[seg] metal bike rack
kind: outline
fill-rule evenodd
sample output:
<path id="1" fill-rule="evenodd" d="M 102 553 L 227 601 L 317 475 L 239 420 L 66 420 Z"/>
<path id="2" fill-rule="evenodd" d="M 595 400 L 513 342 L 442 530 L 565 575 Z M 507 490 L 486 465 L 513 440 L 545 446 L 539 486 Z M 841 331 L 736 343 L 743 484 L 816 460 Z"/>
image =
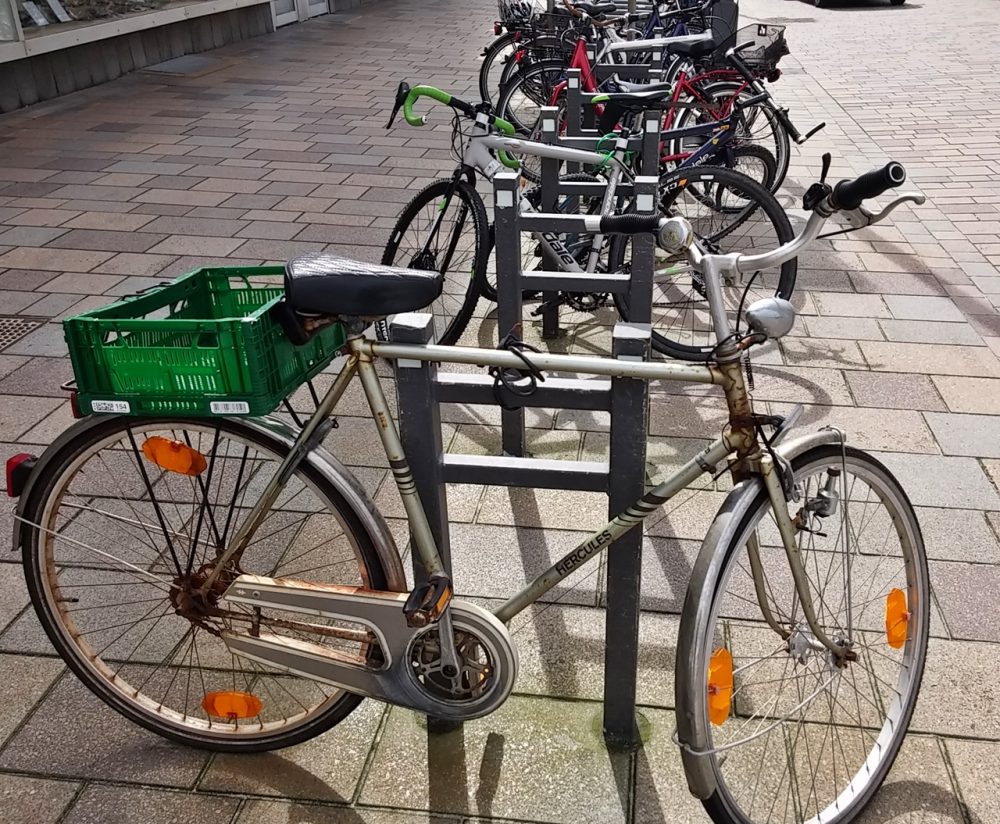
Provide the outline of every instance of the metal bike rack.
<path id="1" fill-rule="evenodd" d="M 609 517 L 616 515 L 644 493 L 649 402 L 647 382 L 628 378 L 588 379 L 547 377 L 530 396 L 515 395 L 485 374 L 441 373 L 436 364 L 402 360 L 396 364 L 400 430 L 416 485 L 446 566 L 450 570 L 446 483 L 479 484 L 606 492 L 609 497 Z M 586 230 L 581 215 L 553 214 L 558 197 L 600 192 L 601 184 L 559 182 L 557 161 L 543 160 L 541 213 L 519 214 L 520 177 L 506 171 L 495 176 L 495 224 L 499 338 L 511 332 L 521 338 L 522 291 L 601 291 L 628 292 L 632 322 L 618 322 L 613 331 L 612 356 L 623 359 L 646 359 L 650 352 L 653 242 L 649 235 L 633 236 L 631 275 L 565 273 L 549 269 L 527 272 L 521 271 L 521 233 L 534 231 L 573 232 Z M 607 558 L 606 645 L 604 691 L 604 733 L 609 746 L 632 747 L 639 743 L 635 712 L 642 532 L 639 528 L 619 540 Z M 537 407 L 607 411 L 611 415 L 609 460 L 605 461 L 572 461 L 535 458 L 525 453 L 524 407 Z M 495 405 L 497 394 L 510 409 L 502 409 L 502 455 L 485 457 L 442 452 L 440 403 Z M 660 113 L 646 115 L 644 134 L 631 138 L 630 147 L 642 152 L 644 176 L 637 177 L 633 188 L 622 186 L 618 191 L 635 196 L 639 211 L 652 212 L 656 198 Z M 392 341 L 426 343 L 432 339 L 430 315 L 398 315 L 389 327 Z M 556 135 L 556 109 L 543 110 L 546 140 L 595 150 L 602 136 L 576 127 L 566 138 Z M 577 92 L 571 105 L 582 105 L 577 76 Z M 423 573 L 415 561 L 414 576 L 419 580 Z M 581 123 L 578 109 L 570 121 Z"/>

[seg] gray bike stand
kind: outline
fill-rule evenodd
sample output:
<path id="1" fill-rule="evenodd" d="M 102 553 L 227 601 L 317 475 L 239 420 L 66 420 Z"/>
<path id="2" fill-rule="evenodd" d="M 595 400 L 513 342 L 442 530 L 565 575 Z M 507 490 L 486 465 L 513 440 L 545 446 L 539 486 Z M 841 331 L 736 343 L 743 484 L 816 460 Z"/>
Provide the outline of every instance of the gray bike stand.
<path id="1" fill-rule="evenodd" d="M 400 430 L 416 485 L 450 574 L 446 483 L 481 484 L 607 492 L 610 519 L 644 493 L 648 420 L 648 388 L 646 382 L 627 378 L 593 379 L 547 377 L 529 397 L 515 396 L 505 388 L 495 389 L 491 375 L 441 372 L 436 365 L 403 360 L 396 363 Z M 649 356 L 653 253 L 651 236 L 633 237 L 631 275 L 577 274 L 549 270 L 521 272 L 521 231 L 551 231 L 559 233 L 585 231 L 581 216 L 546 212 L 520 215 L 518 204 L 521 190 L 518 175 L 505 172 L 494 177 L 499 338 L 511 332 L 522 338 L 522 291 L 628 291 L 633 322 L 618 322 L 613 331 L 612 356 L 623 359 L 645 359 Z M 635 712 L 642 530 L 634 530 L 618 541 L 608 555 L 604 713 L 604 732 L 609 747 L 628 748 L 639 744 Z M 608 461 L 565 461 L 529 457 L 524 450 L 524 407 L 605 411 L 611 413 L 610 448 Z M 502 409 L 502 456 L 480 456 L 442 453 L 440 403 L 496 405 L 496 395 L 514 410 Z M 392 341 L 428 343 L 432 335 L 429 315 L 398 315 L 389 327 Z M 560 196 L 594 192 L 601 184 L 564 184 L 542 167 L 542 209 L 551 208 Z M 659 117 L 654 114 L 655 129 L 632 139 L 631 147 L 644 152 L 643 170 L 655 169 L 659 147 Z M 634 193 L 639 211 L 652 212 L 658 179 L 653 175 L 636 178 L 634 189 L 622 186 L 622 194 Z M 556 138 L 553 111 L 549 138 L 582 148 L 596 148 L 599 135 Z M 423 572 L 414 558 L 414 574 L 418 581 Z M 447 729 L 436 722 L 430 729 Z"/>

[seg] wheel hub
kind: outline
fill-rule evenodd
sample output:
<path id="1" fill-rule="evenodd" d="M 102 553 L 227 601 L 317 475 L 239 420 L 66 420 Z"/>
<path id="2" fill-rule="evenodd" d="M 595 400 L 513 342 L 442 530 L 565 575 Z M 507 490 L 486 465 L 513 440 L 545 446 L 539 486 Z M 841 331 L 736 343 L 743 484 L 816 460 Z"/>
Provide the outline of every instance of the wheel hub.
<path id="1" fill-rule="evenodd" d="M 169 594 L 169 598 L 176 614 L 203 628 L 212 629 L 205 624 L 205 619 L 223 614 L 217 605 L 231 583 L 240 574 L 236 570 L 223 570 L 206 590 L 202 589 L 216 567 L 214 563 L 203 564 L 198 570 L 188 574 L 183 574 L 174 578 Z"/>

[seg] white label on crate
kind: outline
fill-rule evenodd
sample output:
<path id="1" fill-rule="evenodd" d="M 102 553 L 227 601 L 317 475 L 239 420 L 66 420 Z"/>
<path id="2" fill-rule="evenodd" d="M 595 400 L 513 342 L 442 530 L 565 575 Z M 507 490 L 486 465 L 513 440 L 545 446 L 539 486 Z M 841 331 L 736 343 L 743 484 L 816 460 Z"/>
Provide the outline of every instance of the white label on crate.
<path id="1" fill-rule="evenodd" d="M 91 408 L 94 413 L 113 413 L 126 414 L 131 411 L 130 403 L 125 401 L 101 400 L 93 400 L 91 403 Z"/>
<path id="2" fill-rule="evenodd" d="M 249 404 L 245 402 L 225 401 L 214 401 L 210 403 L 210 409 L 212 413 L 225 415 L 236 414 L 248 414 L 250 410 Z"/>

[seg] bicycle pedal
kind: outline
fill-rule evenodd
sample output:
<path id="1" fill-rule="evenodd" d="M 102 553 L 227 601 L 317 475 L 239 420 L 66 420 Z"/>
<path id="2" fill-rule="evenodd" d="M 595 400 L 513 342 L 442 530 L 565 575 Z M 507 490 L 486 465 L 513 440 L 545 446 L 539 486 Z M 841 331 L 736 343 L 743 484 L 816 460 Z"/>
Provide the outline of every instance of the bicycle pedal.
<path id="1" fill-rule="evenodd" d="M 419 584 L 412 590 L 403 607 L 403 611 L 408 627 L 423 627 L 438 620 L 450 602 L 453 595 L 453 587 L 449 577 L 442 575 L 432 575 L 427 582 Z"/>

